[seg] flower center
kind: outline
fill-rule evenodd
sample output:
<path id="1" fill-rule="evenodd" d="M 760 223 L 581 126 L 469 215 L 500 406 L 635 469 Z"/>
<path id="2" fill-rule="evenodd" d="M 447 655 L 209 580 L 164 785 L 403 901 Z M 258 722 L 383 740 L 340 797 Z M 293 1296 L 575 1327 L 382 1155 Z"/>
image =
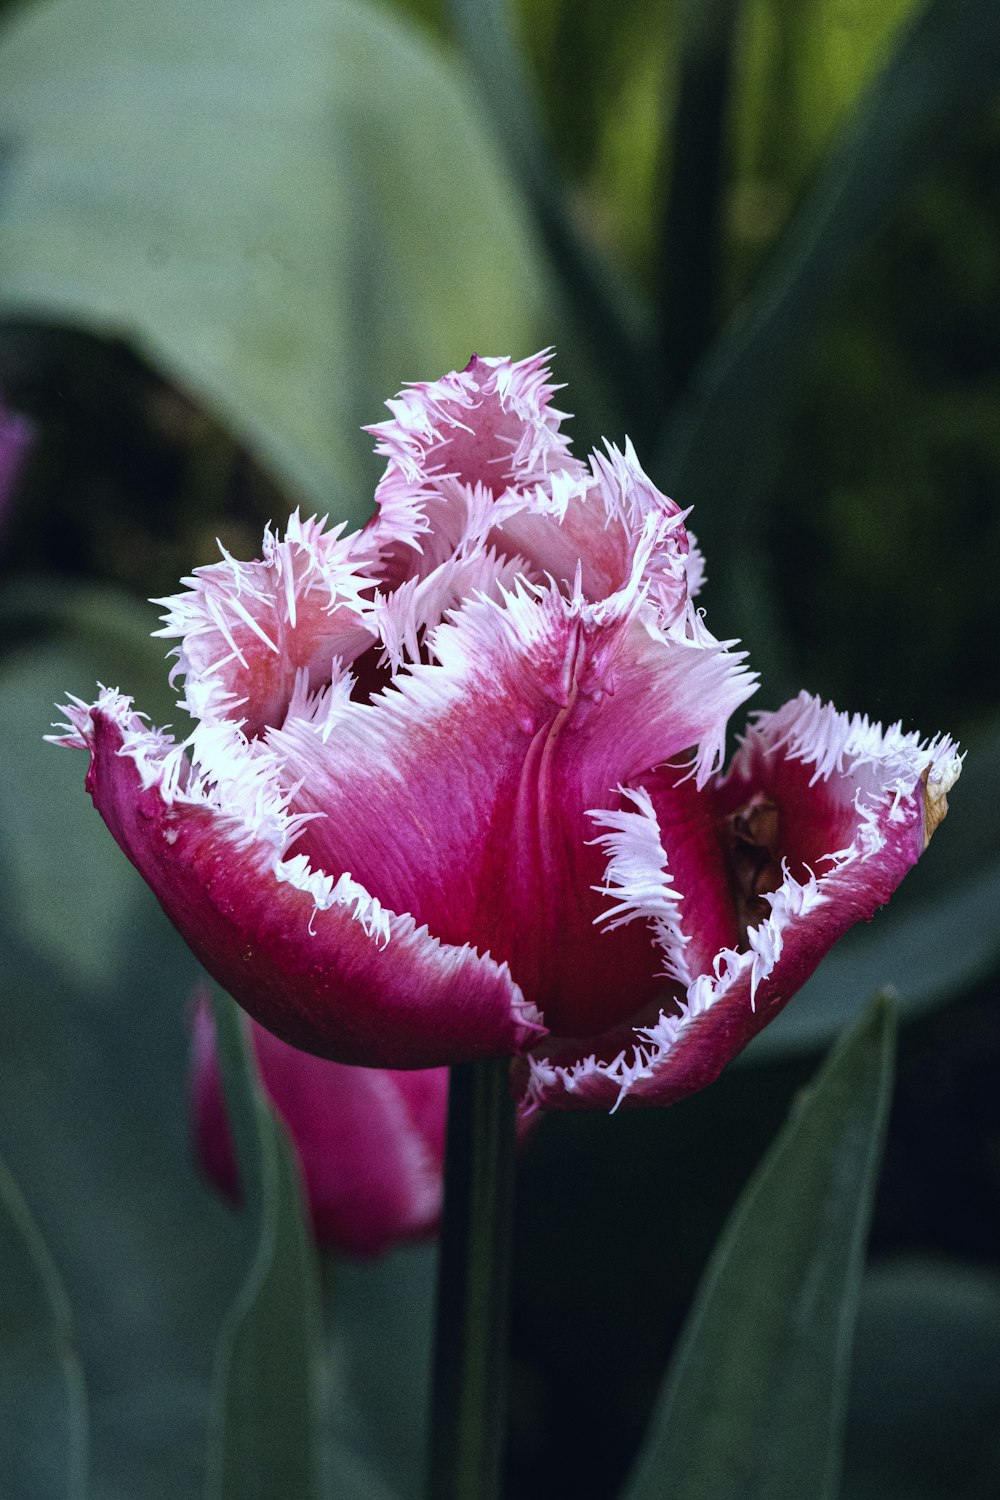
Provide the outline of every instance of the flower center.
<path id="1" fill-rule="evenodd" d="M 769 915 L 770 907 L 764 896 L 779 889 L 783 880 L 780 849 L 781 817 L 777 804 L 763 794 L 758 794 L 727 818 L 725 822 L 733 893 L 740 935 L 740 947 L 746 947 L 748 929 L 757 926 Z"/>

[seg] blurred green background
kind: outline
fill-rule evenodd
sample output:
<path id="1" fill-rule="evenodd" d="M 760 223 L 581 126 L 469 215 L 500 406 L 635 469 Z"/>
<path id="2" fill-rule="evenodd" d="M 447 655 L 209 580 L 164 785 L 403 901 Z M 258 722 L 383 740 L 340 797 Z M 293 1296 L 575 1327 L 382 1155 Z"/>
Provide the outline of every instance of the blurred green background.
<path id="1" fill-rule="evenodd" d="M 225 546 L 255 556 L 263 523 L 296 505 L 362 522 L 379 472 L 361 427 L 402 384 L 464 366 L 471 352 L 525 354 L 552 343 L 578 450 L 630 433 L 656 482 L 687 506 L 708 558 L 708 618 L 716 635 L 741 635 L 762 675 L 759 705 L 775 706 L 803 685 L 849 710 L 961 737 L 969 756 L 946 823 L 890 911 L 844 942 L 789 1010 L 715 1087 L 671 1111 L 548 1119 L 520 1167 L 509 1494 L 611 1496 L 635 1452 L 670 1348 L 723 1220 L 827 1044 L 883 983 L 895 987 L 905 1023 L 849 1400 L 844 1500 L 975 1500 L 1000 1490 L 1000 1007 L 1000 704 L 1000 7 L 961 0 L 618 0 L 365 4 L 318 0 L 45 0 L 0 8 L 0 393 L 35 423 L 35 446 L 0 529 L 0 1028 L 0 1148 L 65 1286 L 91 1410 L 90 1490 L 95 1500 L 156 1500 L 201 1492 L 213 1354 L 227 1305 L 251 1254 L 246 1227 L 199 1181 L 187 1148 L 184 1015 L 197 968 L 83 796 L 84 760 L 41 745 L 58 701 L 101 680 L 133 694 L 155 722 L 178 722 L 147 602 Z M 331 1494 L 416 1494 L 433 1251 L 399 1251 L 377 1267 L 326 1266 Z"/>

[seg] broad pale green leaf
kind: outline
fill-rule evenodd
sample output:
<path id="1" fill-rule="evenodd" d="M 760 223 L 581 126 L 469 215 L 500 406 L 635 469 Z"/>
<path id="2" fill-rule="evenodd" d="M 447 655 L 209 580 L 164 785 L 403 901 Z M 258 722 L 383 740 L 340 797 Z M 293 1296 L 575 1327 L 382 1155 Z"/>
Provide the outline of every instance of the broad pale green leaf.
<path id="1" fill-rule="evenodd" d="M 87 757 L 47 746 L 42 739 L 63 716 L 56 707 L 74 693 L 89 700 L 97 693 L 97 677 L 136 695 L 138 706 L 155 718 L 179 718 L 169 707 L 176 695 L 168 689 L 162 644 L 148 639 L 156 611 L 144 611 L 131 600 L 108 590 L 66 588 L 28 610 L 7 593 L 0 597 L 0 623 L 6 636 L 25 639 L 0 662 L 0 825 L 8 874 L 13 921 L 39 949 L 60 963 L 66 976 L 108 983 L 121 959 L 121 944 L 130 913 L 132 896 L 142 886 L 116 848 L 83 788 Z"/>
<path id="2" fill-rule="evenodd" d="M 87 1465 L 87 1414 L 83 1377 L 74 1347 L 69 1305 L 56 1269 L 18 1187 L 5 1166 L 0 1162 L 0 1437 L 0 1494 L 19 1500 L 84 1500 Z"/>
<path id="3" fill-rule="evenodd" d="M 317 1262 L 304 1215 L 298 1166 L 284 1131 L 261 1091 L 244 1024 L 234 1003 L 225 996 L 216 1002 L 216 1027 L 229 1117 L 234 1137 L 246 1209 L 257 1238 L 255 1260 L 221 1335 L 217 1361 L 217 1401 L 208 1471 L 207 1500 L 308 1500 L 318 1494 L 321 1355 L 321 1319 Z"/>
<path id="4" fill-rule="evenodd" d="M 767 634 L 766 562 L 759 554 L 762 511 L 772 479 L 776 437 L 796 388 L 801 356 L 816 330 L 818 317 L 864 243 L 910 189 L 961 140 L 965 124 L 996 95 L 1000 73 L 1000 8 L 990 0 L 933 0 L 905 30 L 893 56 L 864 97 L 825 162 L 782 247 L 757 288 L 697 370 L 690 391 L 670 424 L 656 472 L 670 492 L 695 509 L 695 526 L 710 563 L 709 590 L 729 611 L 723 626 L 742 635 L 754 650 L 759 667 Z"/>
<path id="5" fill-rule="evenodd" d="M 371 509 L 372 470 L 359 426 L 383 415 L 381 403 L 408 379 L 429 378 L 464 364 L 473 351 L 523 354 L 557 337 L 522 207 L 492 147 L 470 91 L 431 43 L 383 7 L 333 0 L 43 0 L 8 19 L 0 44 L 0 313 L 51 320 L 125 338 L 208 406 L 303 500 L 358 521 Z"/>
<path id="6" fill-rule="evenodd" d="M 172 1500 L 201 1491 L 213 1350 L 222 1317 L 241 1267 L 236 1219 L 196 1173 L 188 1138 L 185 1013 L 198 972 L 196 963 L 108 832 L 84 791 L 87 755 L 46 746 L 41 740 L 67 690 L 88 693 L 99 674 L 114 682 L 105 638 L 117 629 L 114 597 L 105 593 L 103 628 L 96 604 L 86 629 L 83 609 L 67 605 L 69 618 L 7 611 L 2 616 L 4 639 L 20 641 L 5 657 L 0 702 L 0 994 L 0 1153 L 30 1196 L 32 1211 L 66 1282 L 88 1389 L 91 1455 L 89 1500 Z M 159 679 L 159 647 L 142 636 L 120 685 L 146 696 L 137 667 L 147 646 Z"/>
<path id="7" fill-rule="evenodd" d="M 746 1188 L 711 1258 L 624 1500 L 833 1500 L 837 1492 L 847 1375 L 865 1246 L 891 1088 L 894 1027 L 890 1005 L 879 999 L 830 1056 Z"/>

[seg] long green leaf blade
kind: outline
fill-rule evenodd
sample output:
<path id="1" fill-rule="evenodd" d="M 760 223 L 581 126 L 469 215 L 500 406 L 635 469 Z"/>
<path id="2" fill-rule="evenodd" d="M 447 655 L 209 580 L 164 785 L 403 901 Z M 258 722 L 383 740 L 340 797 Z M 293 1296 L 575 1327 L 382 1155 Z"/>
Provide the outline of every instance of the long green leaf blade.
<path id="1" fill-rule="evenodd" d="M 74 1349 L 69 1305 L 58 1274 L 19 1190 L 4 1164 L 0 1162 L 0 1433 L 0 1494 L 21 1500 L 84 1500 L 87 1465 L 87 1414 L 82 1372 Z"/>
<path id="2" fill-rule="evenodd" d="M 578 226 L 560 176 L 546 144 L 542 120 L 513 31 L 510 0 L 449 0 L 448 8 L 456 35 L 524 194 L 533 211 L 561 289 L 596 360 L 595 367 L 610 385 L 635 438 L 641 442 L 644 431 L 656 431 L 663 402 L 656 385 L 649 341 L 643 326 L 645 319 L 635 292 L 628 293 L 620 270 L 610 266 Z"/>
<path id="3" fill-rule="evenodd" d="M 735 30 L 739 12 L 738 0 L 690 0 L 680 8 L 680 22 L 677 105 L 669 134 L 669 165 L 661 224 L 657 271 L 657 308 L 661 354 L 671 391 L 682 385 L 709 342 L 717 317 L 721 226 L 721 200 Z"/>
<path id="4" fill-rule="evenodd" d="M 772 474 L 776 436 L 796 388 L 801 357 L 815 331 L 820 312 L 868 238 L 909 191 L 961 141 L 969 121 L 997 95 L 1000 78 L 1000 8 L 990 0 L 933 0 L 905 31 L 894 55 L 867 93 L 830 154 L 773 263 L 749 301 L 703 361 L 666 434 L 657 471 L 672 494 L 696 509 L 696 528 L 713 568 L 708 587 L 731 608 L 729 624 L 754 645 L 767 598 L 758 578 L 763 563 L 754 550 Z"/>
<path id="5" fill-rule="evenodd" d="M 317 1495 L 319 1464 L 318 1411 L 322 1337 L 318 1274 L 312 1243 L 304 1220 L 298 1169 L 289 1144 L 259 1086 L 247 1036 L 234 1003 L 222 996 L 216 1004 L 216 1027 L 229 1116 L 239 1164 L 245 1207 L 257 1234 L 256 1250 L 248 1278 L 233 1306 L 220 1339 L 216 1373 L 216 1408 L 209 1460 L 207 1500 L 310 1500 Z"/>
<path id="6" fill-rule="evenodd" d="M 649 1439 L 625 1494 L 628 1500 L 833 1500 L 837 1490 L 849 1360 L 868 1229 L 891 1090 L 894 1026 L 890 1004 L 881 998 L 834 1050 L 746 1188 L 712 1256 L 654 1416 Z"/>

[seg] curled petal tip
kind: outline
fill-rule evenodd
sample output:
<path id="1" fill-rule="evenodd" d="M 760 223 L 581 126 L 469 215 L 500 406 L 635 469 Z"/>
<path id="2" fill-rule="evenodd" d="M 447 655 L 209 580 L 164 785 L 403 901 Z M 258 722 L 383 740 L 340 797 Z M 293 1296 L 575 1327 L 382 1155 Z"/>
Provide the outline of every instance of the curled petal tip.
<path id="1" fill-rule="evenodd" d="M 948 796 L 961 774 L 962 758 L 953 751 L 927 767 L 922 776 L 924 816 L 924 851 L 928 846 L 932 837 L 948 812 Z"/>

